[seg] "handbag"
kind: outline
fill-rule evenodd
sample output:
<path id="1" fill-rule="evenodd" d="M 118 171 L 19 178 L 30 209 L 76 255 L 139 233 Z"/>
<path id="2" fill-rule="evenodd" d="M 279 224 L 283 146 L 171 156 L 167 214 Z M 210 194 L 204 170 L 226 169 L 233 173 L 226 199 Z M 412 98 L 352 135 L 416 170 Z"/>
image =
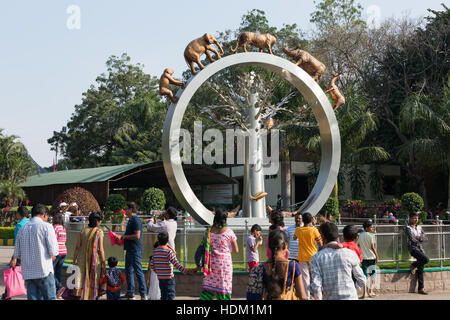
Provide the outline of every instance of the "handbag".
<path id="1" fill-rule="evenodd" d="M 4 271 L 4 281 L 7 293 L 6 299 L 27 294 L 25 286 L 25 282 L 23 278 L 21 270 L 21 266 L 16 266 L 16 267 L 8 269 Z"/>
<path id="2" fill-rule="evenodd" d="M 284 284 L 282 293 L 278 299 L 276 300 L 301 300 L 297 296 L 294 290 L 295 269 L 295 262 L 293 262 L 293 269 L 292 282 L 289 291 L 286 291 L 287 277 L 288 279 L 289 262 L 286 268 L 286 272 L 284 280 Z"/>

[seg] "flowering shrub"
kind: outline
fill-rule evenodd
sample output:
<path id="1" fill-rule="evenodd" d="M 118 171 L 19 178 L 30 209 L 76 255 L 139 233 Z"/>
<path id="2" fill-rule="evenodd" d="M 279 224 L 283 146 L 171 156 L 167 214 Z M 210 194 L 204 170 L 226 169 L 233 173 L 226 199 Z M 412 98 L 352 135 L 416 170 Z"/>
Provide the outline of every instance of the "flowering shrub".
<path id="1" fill-rule="evenodd" d="M 366 204 L 364 201 L 360 200 L 347 200 L 343 207 L 343 210 L 347 212 L 347 214 L 351 217 L 358 217 L 362 215 L 365 211 Z"/>
<path id="2" fill-rule="evenodd" d="M 79 187 L 75 187 L 66 190 L 56 198 L 52 207 L 51 211 L 56 213 L 59 209 L 59 205 L 61 202 L 65 202 L 69 204 L 75 201 L 79 205 L 82 211 L 83 215 L 87 215 L 91 212 L 100 212 L 100 207 L 97 201 L 94 196 L 90 192 L 83 188 Z"/>
<path id="3" fill-rule="evenodd" d="M 400 214 L 402 206 L 401 207 L 401 202 L 399 199 L 395 198 L 393 198 L 393 199 L 385 201 L 384 203 L 379 206 L 379 211 L 382 215 L 387 209 L 390 212 L 392 212 L 394 216 L 398 217 Z"/>

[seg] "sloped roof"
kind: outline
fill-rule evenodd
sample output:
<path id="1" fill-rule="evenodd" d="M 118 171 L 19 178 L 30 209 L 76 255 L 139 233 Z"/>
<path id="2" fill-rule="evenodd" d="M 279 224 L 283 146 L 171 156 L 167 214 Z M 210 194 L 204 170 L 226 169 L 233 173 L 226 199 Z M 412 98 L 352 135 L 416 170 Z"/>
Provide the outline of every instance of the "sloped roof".
<path id="1" fill-rule="evenodd" d="M 58 171 L 30 176 L 25 182 L 21 184 L 21 187 L 32 187 L 59 184 L 73 184 L 84 183 L 101 182 L 106 181 L 135 168 L 150 164 L 148 163 L 139 164 L 129 164 L 94 168 L 78 169 Z"/>
<path id="2" fill-rule="evenodd" d="M 21 187 L 28 188 L 44 186 L 71 184 L 81 184 L 110 181 L 113 187 L 127 187 L 156 186 L 169 186 L 163 166 L 163 162 L 161 160 L 151 162 L 136 164 L 131 164 L 81 169 L 65 170 L 30 176 L 25 182 L 21 184 Z M 237 183 L 237 181 L 209 167 L 202 165 L 182 165 L 188 182 L 193 185 L 212 184 L 222 184 Z"/>

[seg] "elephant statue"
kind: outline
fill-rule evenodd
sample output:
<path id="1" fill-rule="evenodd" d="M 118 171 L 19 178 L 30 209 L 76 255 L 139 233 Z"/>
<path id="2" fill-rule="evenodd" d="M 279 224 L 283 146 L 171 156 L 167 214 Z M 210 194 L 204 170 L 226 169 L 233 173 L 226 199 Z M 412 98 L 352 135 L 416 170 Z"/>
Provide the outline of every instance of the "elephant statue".
<path id="1" fill-rule="evenodd" d="M 197 72 L 194 67 L 194 63 L 197 63 L 200 69 L 204 69 L 204 66 L 201 62 L 200 57 L 204 54 L 206 54 L 211 62 L 215 61 L 212 57 L 210 51 L 216 54 L 217 58 L 220 60 L 221 56 L 215 48 L 210 45 L 215 44 L 221 51 L 223 56 L 224 52 L 223 49 L 219 42 L 215 38 L 215 37 L 207 33 L 205 33 L 202 37 L 195 39 L 188 44 L 184 52 L 184 56 L 186 63 L 190 66 L 192 74 L 196 74 Z"/>
<path id="2" fill-rule="evenodd" d="M 342 74 L 333 74 L 333 77 L 330 82 L 328 88 L 329 89 L 324 92 L 326 93 L 330 93 L 330 95 L 333 101 L 333 110 L 335 110 L 341 106 L 345 104 L 345 98 L 339 90 L 336 84 L 335 85 L 336 80 L 342 77 Z"/>
<path id="3" fill-rule="evenodd" d="M 174 72 L 171 68 L 166 68 L 160 78 L 159 89 L 159 95 L 163 96 L 164 95 L 168 96 L 172 103 L 176 103 L 178 102 L 178 98 L 174 97 L 173 93 L 172 92 L 169 88 L 170 84 L 179 86 L 183 88 L 184 88 L 186 82 L 182 82 L 172 78 Z"/>
<path id="4" fill-rule="evenodd" d="M 296 65 L 303 69 L 318 83 L 322 75 L 326 69 L 325 65 L 310 54 L 306 51 L 302 50 L 298 47 L 297 49 L 289 49 L 288 47 L 284 47 L 283 50 L 284 53 L 296 61 Z"/>
<path id="5" fill-rule="evenodd" d="M 230 46 L 230 50 L 236 54 L 239 47 L 243 47 L 244 52 L 248 52 L 246 48 L 249 44 L 258 48 L 259 48 L 259 52 L 263 52 L 263 48 L 267 48 L 270 54 L 273 54 L 271 47 L 276 43 L 276 37 L 268 33 L 264 34 L 259 34 L 251 32 L 243 32 L 238 36 L 236 46 L 234 49 Z"/>

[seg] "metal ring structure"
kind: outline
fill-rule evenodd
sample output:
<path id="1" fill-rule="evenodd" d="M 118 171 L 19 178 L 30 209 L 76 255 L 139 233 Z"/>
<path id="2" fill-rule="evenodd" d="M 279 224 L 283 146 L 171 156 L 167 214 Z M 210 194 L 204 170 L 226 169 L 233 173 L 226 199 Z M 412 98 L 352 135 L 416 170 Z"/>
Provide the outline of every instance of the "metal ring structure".
<path id="1" fill-rule="evenodd" d="M 262 67 L 279 75 L 299 90 L 311 107 L 319 126 L 321 141 L 321 158 L 320 171 L 313 189 L 306 200 L 302 212 L 310 212 L 313 216 L 322 208 L 331 193 L 336 181 L 340 165 L 341 151 L 341 144 L 338 123 L 330 103 L 322 88 L 302 69 L 286 59 L 266 53 L 249 52 L 230 55 L 217 60 L 209 65 L 189 79 L 184 89 L 179 89 L 176 96 L 180 100 L 175 104 L 171 104 L 165 118 L 162 140 L 162 154 L 164 167 L 167 178 L 173 192 L 179 202 L 199 223 L 212 225 L 214 216 L 198 199 L 191 188 L 187 180 L 182 167 L 179 144 L 181 124 L 186 109 L 192 97 L 202 84 L 219 71 L 234 66 L 240 65 L 257 66 Z"/>

